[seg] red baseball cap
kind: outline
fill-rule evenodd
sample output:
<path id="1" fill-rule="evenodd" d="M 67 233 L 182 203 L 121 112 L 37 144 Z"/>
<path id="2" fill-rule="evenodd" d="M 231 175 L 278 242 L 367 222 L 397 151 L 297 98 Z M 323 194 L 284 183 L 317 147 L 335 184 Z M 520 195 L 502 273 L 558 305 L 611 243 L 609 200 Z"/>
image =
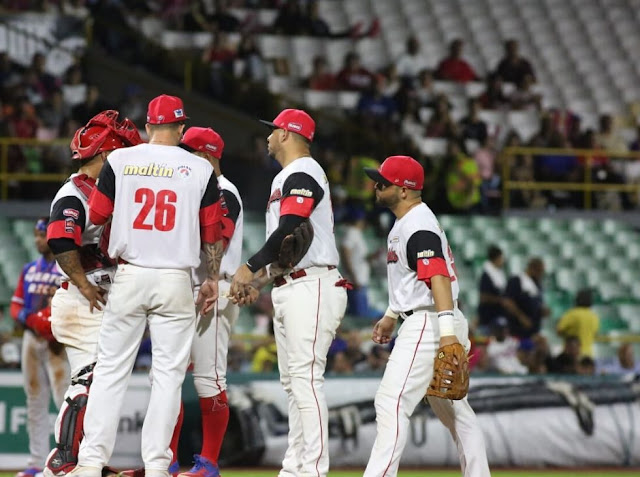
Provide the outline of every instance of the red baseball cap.
<path id="1" fill-rule="evenodd" d="M 370 168 L 364 168 L 366 174 L 375 181 L 387 185 L 394 185 L 414 190 L 422 190 L 424 183 L 424 171 L 420 163 L 411 157 L 407 156 L 389 156 L 381 165 L 378 169 Z"/>
<path id="2" fill-rule="evenodd" d="M 259 121 L 273 128 L 287 130 L 301 135 L 310 141 L 312 141 L 315 133 L 315 122 L 305 111 L 296 109 L 285 109 L 271 122 L 263 120 Z"/>
<path id="3" fill-rule="evenodd" d="M 224 142 L 219 134 L 210 128 L 196 127 L 190 127 L 183 136 L 181 141 L 181 145 L 184 146 L 192 152 L 204 152 L 209 154 L 218 159 L 220 159 L 222 155 L 224 147 Z"/>
<path id="4" fill-rule="evenodd" d="M 185 121 L 185 120 L 189 119 L 185 114 L 183 102 L 180 98 L 163 94 L 151 100 L 148 106 L 147 119 L 147 123 L 152 124 L 166 124 Z"/>

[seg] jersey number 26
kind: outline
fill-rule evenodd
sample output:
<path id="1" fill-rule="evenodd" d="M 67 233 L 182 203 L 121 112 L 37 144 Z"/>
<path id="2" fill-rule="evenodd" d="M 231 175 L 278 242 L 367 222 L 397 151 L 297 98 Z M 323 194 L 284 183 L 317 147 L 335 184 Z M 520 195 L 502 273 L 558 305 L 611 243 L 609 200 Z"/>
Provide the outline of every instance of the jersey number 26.
<path id="1" fill-rule="evenodd" d="M 133 223 L 133 228 L 140 230 L 153 230 L 154 228 L 159 231 L 169 231 L 173 229 L 175 225 L 176 208 L 174 204 L 177 202 L 177 196 L 175 192 L 170 190 L 161 190 L 156 194 L 150 188 L 140 188 L 135 191 L 135 203 L 144 203 Z M 145 222 L 152 209 L 156 209 L 153 215 L 153 225 Z"/>

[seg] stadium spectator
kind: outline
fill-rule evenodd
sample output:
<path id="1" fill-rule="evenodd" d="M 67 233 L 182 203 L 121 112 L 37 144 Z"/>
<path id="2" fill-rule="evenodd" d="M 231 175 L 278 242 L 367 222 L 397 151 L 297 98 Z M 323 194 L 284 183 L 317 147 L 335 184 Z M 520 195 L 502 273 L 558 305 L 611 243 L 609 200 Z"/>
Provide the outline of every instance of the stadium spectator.
<path id="1" fill-rule="evenodd" d="M 330 368 L 329 375 L 353 375 L 353 364 L 345 352 L 339 351 L 332 356 Z"/>
<path id="2" fill-rule="evenodd" d="M 557 334 L 563 337 L 574 336 L 578 338 L 580 343 L 580 354 L 584 356 L 594 357 L 594 353 L 593 344 L 599 329 L 599 318 L 592 308 L 593 300 L 592 291 L 589 289 L 582 289 L 577 294 L 575 298 L 575 306 L 562 315 L 556 326 Z"/>
<path id="3" fill-rule="evenodd" d="M 460 121 L 460 129 L 462 137 L 465 140 L 469 139 L 474 140 L 481 144 L 483 144 L 488 135 L 488 131 L 487 124 L 480 118 L 479 114 L 482 106 L 480 100 L 477 98 L 470 98 L 468 101 L 468 115 Z"/>
<path id="4" fill-rule="evenodd" d="M 131 83 L 125 86 L 124 91 L 123 99 L 118 110 L 119 110 L 122 115 L 130 119 L 136 124 L 142 124 L 146 121 L 147 103 L 143 98 L 143 89 L 139 84 Z"/>
<path id="5" fill-rule="evenodd" d="M 433 73 L 429 69 L 424 69 L 419 72 L 415 93 L 421 106 L 432 107 L 434 104 L 437 94 L 434 88 L 433 81 Z"/>
<path id="6" fill-rule="evenodd" d="M 540 95 L 532 89 L 534 84 L 534 79 L 532 75 L 526 74 L 516 85 L 516 87 L 509 97 L 509 101 L 511 109 L 516 110 L 534 110 L 539 111 L 541 108 L 541 101 L 542 99 Z"/>
<path id="7" fill-rule="evenodd" d="M 214 98 L 222 100 L 228 92 L 230 85 L 230 80 L 233 69 L 233 64 L 236 57 L 236 52 L 229 44 L 225 33 L 219 32 L 213 35 L 211 44 L 204 51 L 202 57 L 202 61 L 210 66 L 210 90 Z"/>
<path id="8" fill-rule="evenodd" d="M 275 338 L 273 328 L 273 324 L 272 320 L 269 324 L 269 335 L 262 340 L 258 345 L 252 359 L 251 371 L 255 373 L 265 373 L 277 372 L 278 368 L 277 359 L 277 352 Z"/>
<path id="9" fill-rule="evenodd" d="M 375 82 L 375 76 L 360 64 L 360 56 L 354 52 L 350 52 L 345 55 L 343 69 L 337 74 L 337 84 L 340 89 L 354 91 L 365 91 L 373 86 Z"/>
<path id="10" fill-rule="evenodd" d="M 578 370 L 578 365 L 580 354 L 580 340 L 575 336 L 566 336 L 564 342 L 564 347 L 562 352 L 551 361 L 549 372 L 555 374 L 576 374 Z"/>
<path id="11" fill-rule="evenodd" d="M 495 74 L 501 77 L 504 82 L 519 84 L 525 76 L 530 75 L 535 83 L 535 74 L 530 62 L 526 59 L 520 56 L 519 51 L 519 45 L 517 40 L 509 39 L 504 43 L 505 51 L 505 55 L 500 61 L 496 69 Z"/>
<path id="12" fill-rule="evenodd" d="M 37 116 L 40 118 L 42 127 L 39 129 L 37 134 L 40 139 L 54 139 L 60 136 L 61 130 L 68 113 L 68 109 L 64 103 L 63 95 L 61 90 L 56 90 L 42 103 L 36 108 Z"/>
<path id="13" fill-rule="evenodd" d="M 440 80 L 460 82 L 462 83 L 477 80 L 478 76 L 469 63 L 462 58 L 462 52 L 464 44 L 461 39 L 455 39 L 450 43 L 449 50 L 449 55 L 440 62 L 436 71 L 435 77 Z"/>
<path id="14" fill-rule="evenodd" d="M 73 107 L 83 102 L 86 98 L 87 86 L 84 81 L 81 67 L 78 64 L 69 69 L 65 77 L 64 83 L 62 87 L 64 101 L 69 107 Z"/>
<path id="15" fill-rule="evenodd" d="M 495 146 L 495 139 L 491 136 L 487 135 L 474 153 L 474 158 L 478 166 L 482 180 L 481 189 L 481 203 L 483 213 L 494 213 L 498 211 L 500 207 L 499 200 L 501 196 L 501 180 L 500 171 L 497 170 L 498 166 L 497 162 L 498 158 Z"/>
<path id="16" fill-rule="evenodd" d="M 267 71 L 265 61 L 252 34 L 242 36 L 238 48 L 234 67 L 238 77 L 245 79 L 253 83 L 266 83 Z"/>
<path id="17" fill-rule="evenodd" d="M 501 77 L 496 74 L 492 74 L 487 77 L 486 82 L 486 89 L 478 98 L 483 109 L 501 109 L 509 104 L 509 99 L 504 94 L 502 89 L 503 83 Z"/>
<path id="18" fill-rule="evenodd" d="M 450 115 L 450 106 L 447 98 L 444 94 L 440 94 L 435 98 L 434 111 L 428 121 L 425 130 L 425 137 L 444 138 L 453 138 L 457 136 L 457 126 Z"/>
<path id="19" fill-rule="evenodd" d="M 327 61 L 325 57 L 321 55 L 316 55 L 313 60 L 313 68 L 310 76 L 305 80 L 305 86 L 312 90 L 325 91 L 336 89 L 336 78 L 328 69 Z"/>
<path id="20" fill-rule="evenodd" d="M 618 349 L 617 358 L 613 363 L 603 362 L 598 368 L 598 374 L 604 374 L 617 375 L 629 378 L 640 376 L 640 361 L 636 362 L 634 355 L 633 345 L 630 343 L 622 343 Z"/>
<path id="21" fill-rule="evenodd" d="M 46 71 L 46 57 L 42 52 L 38 52 L 33 55 L 30 70 L 35 74 L 38 85 L 44 100 L 56 90 L 60 88 L 61 84 L 60 80 Z"/>
<path id="22" fill-rule="evenodd" d="M 595 362 L 593 358 L 589 356 L 583 356 L 579 361 L 577 367 L 577 373 L 581 375 L 587 376 L 591 376 L 595 375 L 596 367 Z"/>
<path id="23" fill-rule="evenodd" d="M 511 333 L 521 339 L 529 339 L 539 333 L 541 327 L 542 319 L 549 314 L 549 310 L 544 303 L 542 282 L 545 272 L 544 261 L 540 258 L 536 257 L 530 259 L 524 272 L 510 277 L 507 283 L 503 305 L 507 311 L 507 316 Z"/>
<path id="24" fill-rule="evenodd" d="M 358 22 L 345 30 L 339 31 L 332 31 L 328 22 L 321 17 L 319 9 L 319 2 L 315 0 L 306 1 L 306 7 L 302 12 L 302 24 L 301 26 L 302 34 L 318 37 L 331 38 L 350 38 L 357 39 L 365 37 L 374 37 L 379 33 L 380 27 L 379 21 L 376 17 L 366 31 L 362 31 L 363 26 L 363 22 Z"/>
<path id="25" fill-rule="evenodd" d="M 362 336 L 359 330 L 355 329 L 348 332 L 346 339 L 346 349 L 344 350 L 344 354 L 353 367 L 366 360 L 366 356 L 362 349 Z"/>
<path id="26" fill-rule="evenodd" d="M 379 76 L 375 81 L 373 85 L 364 92 L 361 95 L 356 108 L 362 126 L 368 129 L 381 132 L 389 129 L 390 124 L 397 121 L 398 110 L 397 105 L 394 99 L 384 93 L 386 84 L 386 80 L 384 76 Z"/>
<path id="27" fill-rule="evenodd" d="M 398 59 L 395 64 L 399 76 L 403 79 L 413 80 L 418 77 L 419 73 L 428 67 L 428 63 L 425 56 L 420 53 L 420 43 L 415 35 L 410 35 L 406 42 L 406 50 Z"/>
<path id="28" fill-rule="evenodd" d="M 11 136 L 19 138 L 36 138 L 36 133 L 40 125 L 40 121 L 36 113 L 35 107 L 33 105 L 28 99 L 25 98 L 19 101 L 17 111 L 9 120 L 9 132 Z"/>
<path id="29" fill-rule="evenodd" d="M 456 140 L 449 140 L 447 147 L 447 155 L 445 159 L 445 163 L 447 168 L 446 178 L 447 196 L 448 201 L 454 213 L 471 213 L 479 208 L 481 199 L 480 190 L 482 179 L 476 161 L 464 153 Z"/>
<path id="30" fill-rule="evenodd" d="M 502 374 L 528 374 L 528 368 L 519 361 L 518 352 L 520 345 L 520 341 L 509 334 L 508 322 L 506 318 L 501 316 L 495 320 L 492 334 L 487 345 L 486 350 L 489 362 L 489 370 L 496 371 Z"/>
<path id="31" fill-rule="evenodd" d="M 600 147 L 609 152 L 628 152 L 628 147 L 623 137 L 616 130 L 612 116 L 607 114 L 602 114 L 599 119 L 599 131 L 596 137 L 596 142 Z"/>
<path id="32" fill-rule="evenodd" d="M 100 98 L 100 91 L 97 85 L 89 85 L 86 91 L 86 96 L 84 101 L 71 109 L 71 118 L 83 124 L 100 112 L 109 108 L 109 105 Z"/>
<path id="33" fill-rule="evenodd" d="M 348 301 L 347 314 L 370 319 L 379 319 L 383 312 L 370 307 L 368 296 L 368 290 L 371 274 L 371 262 L 379 256 L 381 250 L 370 251 L 364 235 L 364 231 L 368 225 L 364 208 L 356 206 L 350 208 L 340 246 L 342 268 L 344 275 L 353 285 L 353 289 L 347 291 Z"/>
<path id="34" fill-rule="evenodd" d="M 305 34 L 305 26 L 307 23 L 307 19 L 303 12 L 299 0 L 285 0 L 279 9 L 278 14 L 272 26 L 273 33 L 283 35 L 288 35 L 292 36 Z"/>
<path id="35" fill-rule="evenodd" d="M 6 51 L 2 51 L 4 52 L 0 52 L 0 90 L 14 85 L 20 82 L 21 78 L 17 68 L 12 61 L 9 55 Z"/>
<path id="36" fill-rule="evenodd" d="M 489 245 L 487 252 L 487 258 L 482 267 L 482 272 L 479 283 L 478 330 L 484 335 L 489 335 L 491 328 L 499 317 L 504 317 L 505 313 L 502 304 L 504 292 L 506 288 L 507 280 L 504 269 L 505 259 L 502 249 L 495 245 Z"/>
<path id="37" fill-rule="evenodd" d="M 206 0 L 189 1 L 190 6 L 188 11 L 181 20 L 183 30 L 187 31 L 196 32 L 203 31 L 216 32 L 220 31 L 229 33 L 238 31 L 240 26 L 240 22 L 229 10 L 229 4 L 228 0 L 216 0 L 214 6 L 213 2 Z"/>
<path id="38" fill-rule="evenodd" d="M 362 361 L 354 366 L 354 371 L 359 373 L 364 372 L 383 372 L 386 366 L 390 353 L 387 348 L 380 345 L 375 345 L 370 349 L 365 361 Z"/>

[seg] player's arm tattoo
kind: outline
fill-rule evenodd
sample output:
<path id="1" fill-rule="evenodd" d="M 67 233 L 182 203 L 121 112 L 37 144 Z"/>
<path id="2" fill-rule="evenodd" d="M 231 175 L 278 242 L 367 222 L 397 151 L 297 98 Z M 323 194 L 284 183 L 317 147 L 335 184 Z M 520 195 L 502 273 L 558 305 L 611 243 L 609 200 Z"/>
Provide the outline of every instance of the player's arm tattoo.
<path id="1" fill-rule="evenodd" d="M 72 250 L 57 254 L 56 253 L 55 258 L 59 267 L 67 274 L 73 283 L 75 285 L 80 288 L 89 284 L 80 260 L 80 253 L 76 250 Z"/>
<path id="2" fill-rule="evenodd" d="M 213 280 L 218 280 L 219 276 L 220 266 L 224 249 L 222 239 L 214 243 L 203 243 L 203 249 L 206 261 L 207 278 Z"/>

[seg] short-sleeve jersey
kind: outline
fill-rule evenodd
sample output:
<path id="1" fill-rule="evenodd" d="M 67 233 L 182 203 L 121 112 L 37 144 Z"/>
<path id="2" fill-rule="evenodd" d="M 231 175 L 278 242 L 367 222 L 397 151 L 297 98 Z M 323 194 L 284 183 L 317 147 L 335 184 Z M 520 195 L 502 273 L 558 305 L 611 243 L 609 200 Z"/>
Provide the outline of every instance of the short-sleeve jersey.
<path id="1" fill-rule="evenodd" d="M 27 310 L 29 314 L 36 312 L 48 306 L 50 299 L 60 284 L 61 275 L 55 260 L 48 262 L 43 257 L 39 257 L 38 259 L 25 265 L 19 278 L 17 287 L 12 297 L 11 302 L 20 306 Z"/>
<path id="2" fill-rule="evenodd" d="M 425 203 L 420 203 L 401 218 L 396 221 L 388 236 L 387 264 L 389 299 L 390 308 L 397 313 L 435 305 L 430 286 L 430 279 L 437 274 L 451 277 L 452 297 L 455 301 L 460 293 L 454 263 L 454 259 L 445 233 L 431 209 Z"/>
<path id="3" fill-rule="evenodd" d="M 229 277 L 233 275 L 241 264 L 242 245 L 243 235 L 243 204 L 238 190 L 234 184 L 221 174 L 218 178 L 218 183 L 222 192 L 227 212 L 222 219 L 223 226 L 222 235 L 228 240 L 228 244 L 222 259 L 220 269 L 220 277 Z M 193 270 L 193 280 L 196 285 L 203 283 L 207 276 L 206 265 L 204 258 L 201 253 L 201 261 L 200 266 Z"/>
<path id="4" fill-rule="evenodd" d="M 278 227 L 281 216 L 291 214 L 309 217 L 314 230 L 314 238 L 308 251 L 295 268 L 297 270 L 315 266 L 338 266 L 339 257 L 335 241 L 333 214 L 330 197 L 330 191 L 327 178 L 321 166 L 312 157 L 303 157 L 293 161 L 280 171 L 272 181 L 271 192 L 266 211 L 266 235 L 267 239 Z"/>
<path id="5" fill-rule="evenodd" d="M 201 228 L 211 224 L 220 222 L 222 214 L 219 188 L 213 168 L 209 162 L 179 147 L 153 144 L 141 144 L 133 147 L 118 149 L 111 153 L 101 172 L 96 192 L 90 199 L 91 212 L 106 217 L 113 213 L 108 252 L 111 258 L 118 257 L 137 266 L 152 268 L 190 269 L 200 264 Z"/>

